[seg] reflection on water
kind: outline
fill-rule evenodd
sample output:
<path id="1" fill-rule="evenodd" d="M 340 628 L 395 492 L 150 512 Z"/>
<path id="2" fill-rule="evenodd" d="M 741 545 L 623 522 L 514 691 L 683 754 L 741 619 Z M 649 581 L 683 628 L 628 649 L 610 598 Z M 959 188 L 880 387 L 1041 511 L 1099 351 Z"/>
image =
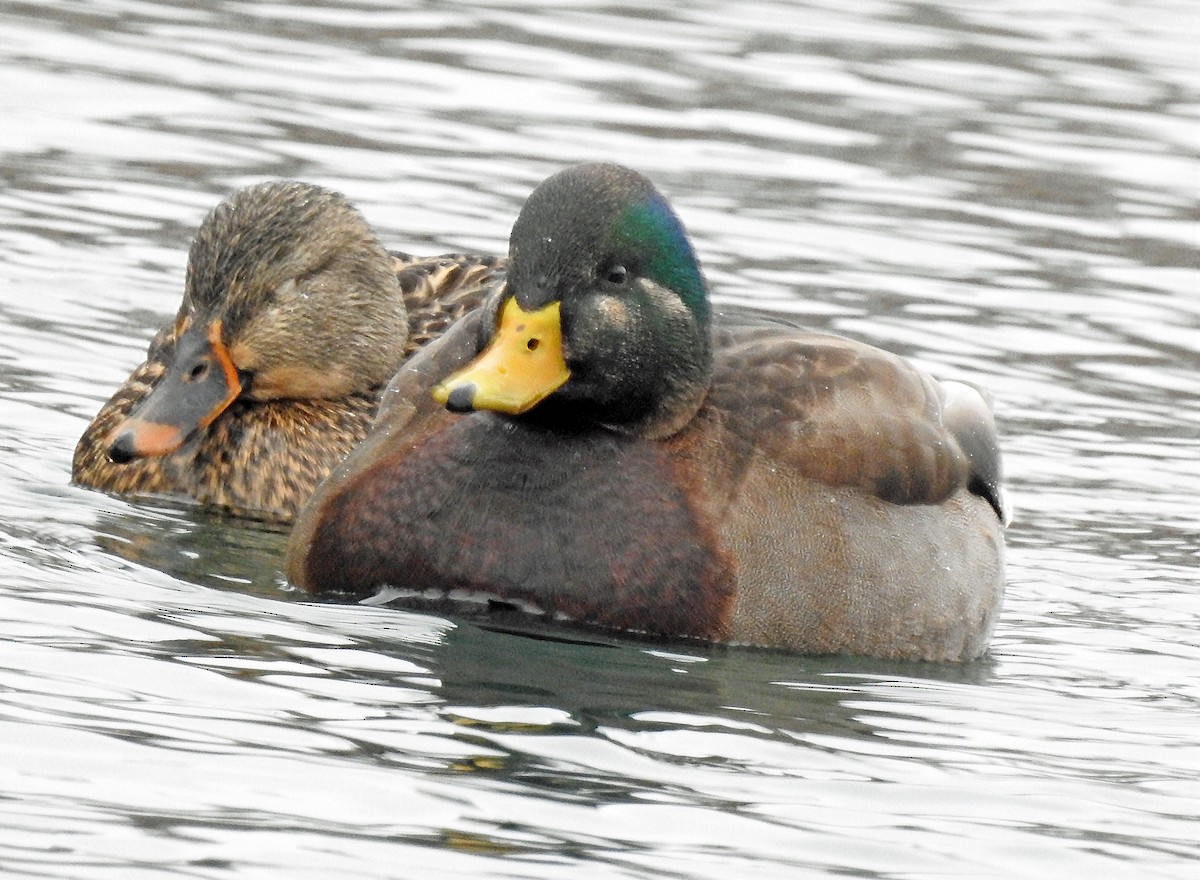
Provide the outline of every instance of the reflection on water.
<path id="1" fill-rule="evenodd" d="M 281 526 L 250 520 L 238 522 L 235 526 L 219 515 L 166 501 L 158 501 L 159 507 L 142 504 L 135 508 L 115 510 L 99 516 L 93 527 L 95 544 L 103 551 L 141 566 L 164 572 L 178 579 L 219 589 L 224 588 L 277 598 L 298 594 L 285 584 L 279 567 L 288 532 Z"/>
<path id="2" fill-rule="evenodd" d="M 1200 854 L 1194 751 L 1200 688 L 1200 514 L 1200 381 L 1200 170 L 1194 10 L 1189 2 L 1090 2 L 1059 11 L 1028 3 L 696 3 L 665 12 L 594 2 L 551 9 L 532 3 L 191 3 L 5 4 L 0 16 L 0 620 L 0 863 L 6 876 L 405 876 L 586 877 L 1019 876 L 1191 877 Z M 719 299 L 773 309 L 902 353 L 938 375 L 982 383 L 996 395 L 1017 514 L 1010 536 L 1010 592 L 990 657 L 964 668 L 833 659 L 558 633 L 521 634 L 391 609 L 314 605 L 282 583 L 277 565 L 284 534 L 168 503 L 134 504 L 67 486 L 73 441 L 178 303 L 188 242 L 202 215 L 238 184 L 293 175 L 346 191 L 393 246 L 411 251 L 501 250 L 521 200 L 538 180 L 570 161 L 621 161 L 650 175 L 684 216 Z"/>

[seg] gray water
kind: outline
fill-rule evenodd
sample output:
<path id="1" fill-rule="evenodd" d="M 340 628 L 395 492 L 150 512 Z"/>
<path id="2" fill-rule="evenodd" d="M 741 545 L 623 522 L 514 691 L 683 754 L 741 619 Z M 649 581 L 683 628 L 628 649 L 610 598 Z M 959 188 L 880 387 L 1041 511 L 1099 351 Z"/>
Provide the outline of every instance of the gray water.
<path id="1" fill-rule="evenodd" d="M 568 3 L 186 2 L 0 2 L 0 874 L 6 877 L 367 878 L 665 878 L 1200 877 L 1200 12 L 1194 1 L 678 3 L 669 14 L 589 0 Z M 975 380 L 996 394 L 1014 503 L 1008 596 L 989 657 L 963 668 L 597 639 L 596 644 L 541 641 L 392 609 L 311 604 L 280 580 L 280 532 L 171 505 L 134 504 L 69 487 L 70 450 L 89 418 L 138 361 L 154 329 L 176 310 L 189 238 L 205 212 L 234 187 L 269 177 L 299 177 L 344 190 L 396 249 L 501 251 L 522 199 L 539 180 L 568 163 L 602 158 L 646 172 L 679 208 L 720 299 L 769 309 L 900 352 L 942 377 Z"/>

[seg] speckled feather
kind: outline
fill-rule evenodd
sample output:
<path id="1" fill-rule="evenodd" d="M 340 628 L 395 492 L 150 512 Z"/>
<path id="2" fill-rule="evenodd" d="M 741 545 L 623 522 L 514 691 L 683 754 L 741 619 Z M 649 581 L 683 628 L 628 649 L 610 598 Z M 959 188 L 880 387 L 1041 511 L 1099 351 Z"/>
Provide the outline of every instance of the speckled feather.
<path id="1" fill-rule="evenodd" d="M 146 359 L 99 412 L 77 443 L 73 463 L 73 480 L 79 485 L 125 495 L 177 495 L 229 514 L 289 523 L 320 480 L 366 435 L 375 416 L 382 387 L 377 386 L 334 399 L 249 401 L 239 400 L 195 438 L 173 454 L 116 465 L 105 456 L 104 441 L 162 377 L 174 351 L 174 324 L 160 330 L 150 345 Z M 496 257 L 456 255 L 422 258 L 393 253 L 397 275 L 408 313 L 410 333 L 404 352 L 406 358 L 482 301 L 492 282 L 501 278 L 504 261 Z"/>
<path id="2" fill-rule="evenodd" d="M 429 258 L 418 258 L 394 251 L 396 273 L 408 312 L 409 332 L 406 358 L 433 339 L 439 336 L 453 323 L 478 306 L 501 276 L 506 262 L 502 257 L 453 254 Z"/>

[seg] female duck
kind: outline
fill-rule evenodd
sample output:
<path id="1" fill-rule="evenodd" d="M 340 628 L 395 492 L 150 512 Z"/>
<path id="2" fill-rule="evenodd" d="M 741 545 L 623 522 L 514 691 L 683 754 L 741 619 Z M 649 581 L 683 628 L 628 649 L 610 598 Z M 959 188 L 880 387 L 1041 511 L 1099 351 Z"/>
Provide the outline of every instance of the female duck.
<path id="1" fill-rule="evenodd" d="M 228 513 L 289 522 L 320 480 L 365 436 L 375 416 L 381 390 L 408 355 L 482 300 L 488 283 L 499 275 L 499 260 L 452 255 L 424 260 L 386 253 L 359 212 L 339 194 L 310 184 L 282 181 L 249 186 L 222 202 L 205 218 L 189 253 L 184 299 L 174 322 L 156 334 L 145 361 L 103 407 L 77 443 L 71 476 L 78 485 L 116 493 L 182 495 Z"/>
<path id="2" fill-rule="evenodd" d="M 585 165 L 554 175 L 532 193 L 513 228 L 507 282 L 488 303 L 406 364 L 389 387 L 376 429 L 319 490 L 300 516 L 289 547 L 287 576 L 316 593 L 365 596 L 391 584 L 417 600 L 485 598 L 583 623 L 661 635 L 778 647 L 804 653 L 850 653 L 891 658 L 967 661 L 985 650 L 1004 591 L 1000 463 L 991 411 L 980 394 L 958 383 L 937 383 L 894 355 L 850 340 L 763 321 L 713 320 L 704 280 L 679 219 L 647 180 L 616 165 Z"/>

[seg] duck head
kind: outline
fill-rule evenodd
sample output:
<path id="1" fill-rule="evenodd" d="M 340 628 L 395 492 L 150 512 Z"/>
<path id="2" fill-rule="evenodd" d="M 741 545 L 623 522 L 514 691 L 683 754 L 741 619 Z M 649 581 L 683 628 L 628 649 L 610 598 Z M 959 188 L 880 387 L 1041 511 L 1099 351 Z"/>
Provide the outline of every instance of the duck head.
<path id="1" fill-rule="evenodd" d="M 189 254 L 184 298 L 174 325 L 173 350 L 163 376 L 148 396 L 107 438 L 107 455 L 116 462 L 171 453 L 209 425 L 237 400 L 263 401 L 281 398 L 333 398 L 387 382 L 402 357 L 409 326 L 392 261 L 360 213 L 340 194 L 306 183 L 279 181 L 246 187 L 217 206 L 203 221 Z"/>
<path id="2" fill-rule="evenodd" d="M 694 416 L 707 392 L 712 366 L 711 315 L 705 281 L 685 229 L 667 202 L 646 178 L 619 165 L 591 164 L 569 168 L 547 179 L 530 195 L 511 233 L 507 282 L 484 308 L 480 357 L 435 387 L 434 397 L 453 411 L 492 410 L 518 418 L 538 418 L 568 427 L 597 425 L 648 438 L 670 437 Z"/>

